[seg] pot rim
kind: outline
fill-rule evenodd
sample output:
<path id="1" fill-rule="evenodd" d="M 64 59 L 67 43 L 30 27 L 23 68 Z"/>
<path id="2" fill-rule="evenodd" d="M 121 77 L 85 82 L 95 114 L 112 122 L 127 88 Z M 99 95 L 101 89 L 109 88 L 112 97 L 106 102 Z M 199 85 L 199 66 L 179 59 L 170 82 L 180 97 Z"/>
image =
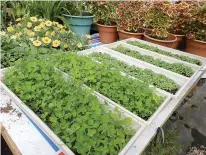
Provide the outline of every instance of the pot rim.
<path id="1" fill-rule="evenodd" d="M 128 32 L 124 30 L 119 30 L 118 32 L 126 33 L 126 34 L 139 35 L 143 35 L 145 31 L 143 28 L 144 31 L 141 33 Z"/>
<path id="2" fill-rule="evenodd" d="M 160 40 L 147 36 L 149 35 L 145 34 L 149 32 L 147 31 L 144 32 L 144 37 L 148 38 L 155 41 L 165 43 L 172 43 L 177 41 L 177 37 L 174 35 L 170 33 L 167 35 L 172 35 L 176 38 L 173 40 Z"/>
<path id="3" fill-rule="evenodd" d="M 197 40 L 195 39 L 196 40 L 192 39 L 188 39 L 186 36 L 187 40 L 198 42 L 201 43 L 206 44 L 206 41 Z"/>
<path id="4" fill-rule="evenodd" d="M 181 37 L 185 37 L 185 35 L 177 34 L 169 33 L 175 36 Z"/>
<path id="5" fill-rule="evenodd" d="M 95 23 L 99 26 L 103 27 L 107 27 L 110 28 L 108 27 L 114 28 L 118 26 L 114 25 L 104 25 L 97 23 Z"/>
<path id="6" fill-rule="evenodd" d="M 77 18 L 94 18 L 94 15 L 88 16 L 76 16 L 64 14 L 62 15 L 66 17 Z"/>

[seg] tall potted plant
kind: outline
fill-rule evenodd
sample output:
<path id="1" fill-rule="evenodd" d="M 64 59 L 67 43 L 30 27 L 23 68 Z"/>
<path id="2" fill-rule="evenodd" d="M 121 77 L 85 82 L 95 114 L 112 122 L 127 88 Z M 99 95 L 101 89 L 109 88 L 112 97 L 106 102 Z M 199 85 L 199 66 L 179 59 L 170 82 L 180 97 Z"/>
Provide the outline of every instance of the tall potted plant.
<path id="1" fill-rule="evenodd" d="M 81 36 L 86 34 L 90 34 L 91 24 L 93 23 L 93 19 L 94 17 L 92 13 L 84 11 L 85 10 L 86 10 L 85 6 L 87 5 L 83 4 L 87 2 L 79 1 L 72 1 L 67 3 L 66 7 L 71 9 L 68 9 L 70 10 L 65 9 L 68 13 L 69 11 L 69 15 L 67 14 L 63 14 L 67 20 L 73 32 L 74 32 L 78 35 Z"/>
<path id="2" fill-rule="evenodd" d="M 171 23 L 169 28 L 168 31 L 177 37 L 176 45 L 175 48 L 182 49 L 184 49 L 185 45 L 185 36 L 187 32 L 186 26 L 188 22 L 192 16 L 191 12 L 193 8 L 194 5 L 191 4 L 185 1 L 182 1 L 178 3 L 173 3 L 169 5 L 168 10 L 169 8 L 172 12 L 171 17 Z"/>
<path id="3" fill-rule="evenodd" d="M 117 15 L 119 19 L 118 24 L 118 30 L 119 38 L 120 40 L 129 38 L 133 37 L 135 38 L 142 39 L 143 37 L 144 30 L 143 27 L 144 17 L 147 10 L 147 8 L 144 1 L 124 1 L 126 2 L 121 2 L 118 4 L 118 8 L 116 10 Z"/>
<path id="4" fill-rule="evenodd" d="M 157 44 L 168 47 L 173 48 L 175 47 L 175 43 L 177 39 L 174 35 L 170 34 L 167 30 L 170 26 L 171 22 L 170 17 L 172 13 L 172 10 L 168 10 L 167 6 L 169 5 L 168 2 L 164 1 L 154 1 L 148 4 L 148 6 L 149 10 L 146 15 L 145 17 L 145 21 L 144 25 L 147 27 L 152 28 L 151 30 L 146 30 L 144 34 L 144 40 Z"/>
<path id="5" fill-rule="evenodd" d="M 103 43 L 111 43 L 116 41 L 118 36 L 117 31 L 117 22 L 116 24 L 117 19 L 116 14 L 116 10 L 115 12 L 118 2 L 114 1 L 91 1 L 89 2 L 88 3 L 88 9 L 92 11 L 95 15 L 95 16 L 97 23 L 98 28 L 100 37 L 100 41 Z"/>
<path id="6" fill-rule="evenodd" d="M 206 2 L 203 2 L 199 4 L 198 7 L 195 8 L 191 19 L 189 23 L 188 24 L 188 32 L 186 36 L 187 38 L 186 44 L 186 48 L 185 51 L 190 53 L 206 57 Z"/>

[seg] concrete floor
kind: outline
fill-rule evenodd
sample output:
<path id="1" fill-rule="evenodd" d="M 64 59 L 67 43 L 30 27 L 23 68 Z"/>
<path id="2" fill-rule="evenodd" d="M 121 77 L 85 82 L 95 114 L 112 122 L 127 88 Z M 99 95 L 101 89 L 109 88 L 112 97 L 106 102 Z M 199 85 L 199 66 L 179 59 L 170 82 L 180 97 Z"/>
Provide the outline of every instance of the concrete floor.
<path id="1" fill-rule="evenodd" d="M 180 142 L 182 146 L 183 151 L 182 151 L 181 155 L 185 155 L 188 150 L 189 147 L 194 146 L 198 147 L 202 145 L 206 146 L 206 79 L 201 79 L 198 84 L 197 87 L 196 91 L 194 91 L 192 96 L 186 101 L 180 105 L 181 106 L 177 109 L 178 115 L 177 115 L 178 120 L 174 121 L 168 120 L 168 121 L 165 125 L 167 129 L 170 129 L 175 128 L 179 130 L 179 134 L 181 138 Z"/>

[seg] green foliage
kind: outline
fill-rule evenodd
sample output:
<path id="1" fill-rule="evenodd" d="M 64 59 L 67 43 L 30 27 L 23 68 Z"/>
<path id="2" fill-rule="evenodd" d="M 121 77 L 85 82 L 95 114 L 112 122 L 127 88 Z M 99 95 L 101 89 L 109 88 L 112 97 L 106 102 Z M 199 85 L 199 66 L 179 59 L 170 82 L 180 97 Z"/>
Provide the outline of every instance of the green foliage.
<path id="1" fill-rule="evenodd" d="M 187 56 L 177 54 L 173 53 L 163 50 L 162 50 L 157 47 L 152 46 L 136 41 L 128 41 L 126 42 L 132 45 L 137 46 L 144 49 L 150 50 L 150 51 L 158 53 L 164 55 L 175 58 L 176 59 L 177 59 L 191 63 L 198 65 L 201 65 L 201 62 L 197 59 L 191 58 Z"/>
<path id="2" fill-rule="evenodd" d="M 54 131 L 75 154 L 87 154 L 96 155 L 117 154 L 126 144 L 134 133 L 131 125 L 132 119 L 127 117 L 126 118 L 121 115 L 117 108 L 110 110 L 106 103 L 101 105 L 96 96 L 91 95 L 92 91 L 82 87 L 73 80 L 66 78 L 64 78 L 60 72 L 55 70 L 49 63 L 44 60 L 38 60 L 31 58 L 26 60 L 20 61 L 16 64 L 14 68 L 10 69 L 6 72 L 3 80 L 6 85 L 28 106 Z"/>
<path id="3" fill-rule="evenodd" d="M 124 62 L 116 59 L 112 57 L 108 54 L 100 53 L 95 53 L 97 52 L 90 54 L 89 57 L 90 57 L 97 61 L 110 66 L 110 68 L 115 69 L 121 71 L 142 81 L 146 83 L 151 84 L 158 87 L 159 88 L 170 92 L 175 93 L 179 87 L 179 85 L 169 78 L 161 74 L 154 73 L 152 70 L 148 69 L 141 69 L 135 66 L 131 66 Z"/>
<path id="4" fill-rule="evenodd" d="M 122 76 L 119 71 L 110 69 L 110 66 L 92 61 L 89 58 L 75 55 L 71 53 L 57 53 L 50 58 L 51 62 L 59 69 L 67 73 L 72 77 L 77 80 L 81 81 L 88 86 L 93 89 L 94 89 L 127 109 L 141 117 L 146 119 L 152 115 L 163 101 L 163 98 L 157 95 L 154 90 L 149 88 L 148 85 L 137 80 L 132 79 L 126 76 Z"/>
<path id="5" fill-rule="evenodd" d="M 143 155 L 175 155 L 181 152 L 181 146 L 179 142 L 180 138 L 176 130 L 166 130 L 165 135 L 165 143 L 161 144 L 161 143 L 157 141 L 156 145 L 154 139 L 147 148 L 145 152 L 144 151 Z"/>
<path id="6" fill-rule="evenodd" d="M 189 67 L 185 65 L 182 63 L 169 63 L 160 59 L 156 59 L 151 56 L 147 55 L 143 55 L 137 51 L 133 50 L 132 50 L 121 45 L 120 45 L 115 48 L 111 48 L 114 50 L 133 57 L 141 60 L 152 64 L 159 67 L 169 70 L 174 72 L 188 77 L 192 76 L 194 72 L 191 67 Z"/>

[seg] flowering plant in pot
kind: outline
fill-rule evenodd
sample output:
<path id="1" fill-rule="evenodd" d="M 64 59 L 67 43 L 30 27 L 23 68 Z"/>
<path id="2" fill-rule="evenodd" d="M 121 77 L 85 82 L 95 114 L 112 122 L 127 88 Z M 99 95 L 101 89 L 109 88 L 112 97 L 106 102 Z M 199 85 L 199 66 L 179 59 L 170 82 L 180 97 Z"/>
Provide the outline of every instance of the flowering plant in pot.
<path id="1" fill-rule="evenodd" d="M 169 28 L 168 31 L 173 34 L 177 37 L 176 48 L 182 49 L 184 48 L 185 40 L 185 36 L 187 32 L 186 26 L 188 22 L 192 16 L 192 14 L 191 13 L 194 7 L 195 6 L 185 1 L 182 1 L 178 3 L 173 3 L 169 5 L 168 10 L 169 8 L 172 12 L 171 17 L 171 23 Z"/>
<path id="2" fill-rule="evenodd" d="M 144 1 L 123 1 L 118 4 L 118 8 L 116 10 L 117 15 L 119 20 L 118 23 L 118 32 L 120 40 L 133 37 L 136 38 L 142 39 L 144 31 L 143 26 L 145 13 L 147 12 L 147 8 Z"/>
<path id="3" fill-rule="evenodd" d="M 191 53 L 206 57 L 206 2 L 199 2 L 197 6 L 194 10 L 192 16 L 194 18 L 191 18 L 187 28 L 188 28 L 188 32 L 186 36 L 187 38 L 186 48 L 185 51 Z"/>
<path id="4" fill-rule="evenodd" d="M 86 9 L 86 4 L 84 4 L 88 2 L 78 1 L 68 1 L 65 8 L 63 9 L 70 15 L 66 14 L 63 14 L 64 16 L 67 20 L 70 25 L 71 28 L 73 32 L 74 32 L 78 35 L 81 36 L 86 34 L 90 34 L 91 24 L 93 23 L 93 19 L 94 17 L 92 13 L 85 11 Z M 68 7 L 69 9 L 69 10 L 67 9 Z"/>
<path id="5" fill-rule="evenodd" d="M 87 8 L 93 13 L 95 14 L 95 20 L 96 20 L 100 36 L 100 41 L 104 43 L 108 43 L 115 42 L 117 39 L 117 19 L 116 10 L 118 3 L 119 2 L 113 1 L 89 1 L 87 4 Z"/>
<path id="6" fill-rule="evenodd" d="M 149 9 L 145 17 L 145 21 L 144 26 L 148 28 L 151 28 L 151 30 L 146 30 L 144 34 L 144 40 L 161 45 L 173 48 L 177 39 L 174 35 L 170 34 L 167 30 L 170 26 L 171 22 L 171 14 L 173 13 L 172 10 L 168 9 L 168 7 L 169 3 L 165 1 L 160 2 L 158 1 L 154 1 L 148 4 L 147 5 Z"/>

